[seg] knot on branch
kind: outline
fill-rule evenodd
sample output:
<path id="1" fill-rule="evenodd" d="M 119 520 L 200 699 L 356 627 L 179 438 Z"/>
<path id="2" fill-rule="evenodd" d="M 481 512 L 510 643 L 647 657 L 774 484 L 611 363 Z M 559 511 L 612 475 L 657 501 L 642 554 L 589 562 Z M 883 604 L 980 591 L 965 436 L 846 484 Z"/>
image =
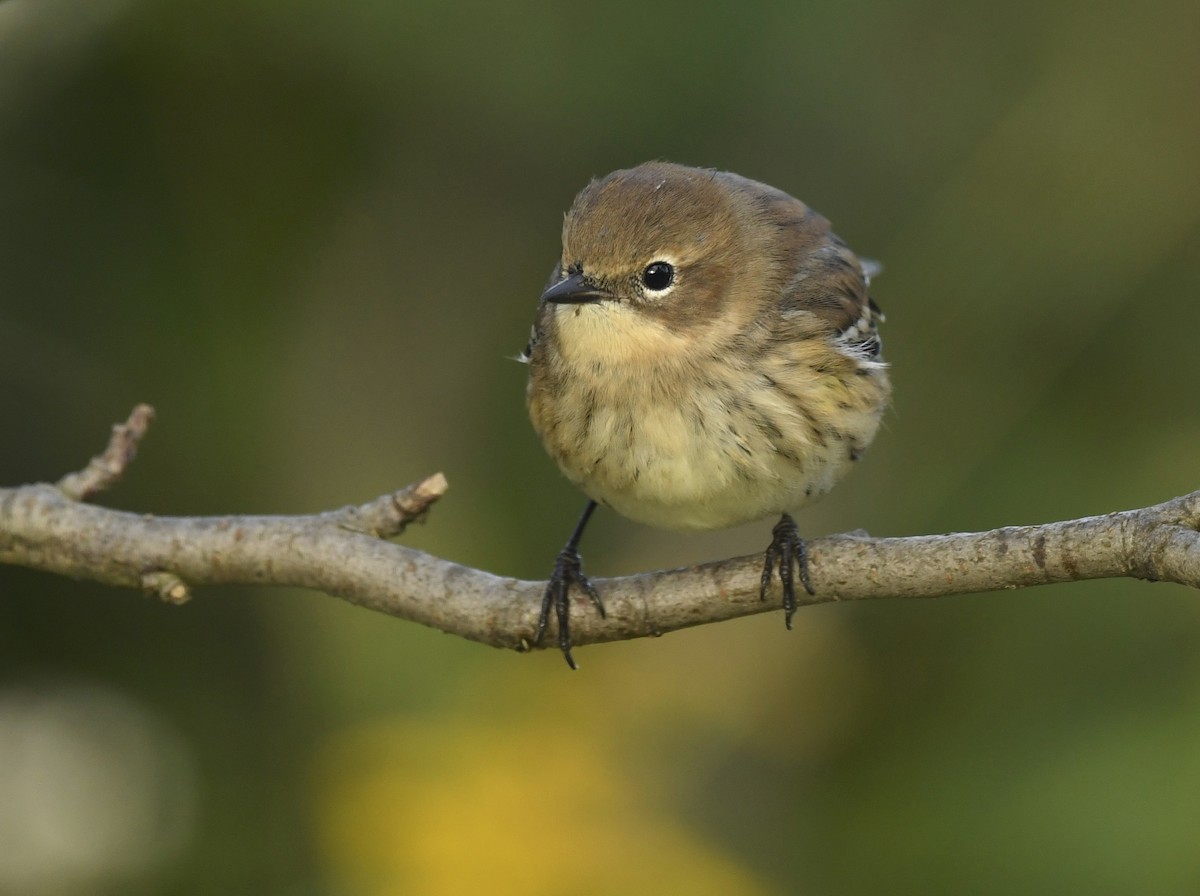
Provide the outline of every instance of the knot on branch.
<path id="1" fill-rule="evenodd" d="M 1168 581 L 1200 588 L 1200 490 L 1153 507 L 1127 514 L 1122 533 L 1129 564 L 1129 575 L 1149 581 Z"/>
<path id="2" fill-rule="evenodd" d="M 144 573 L 141 578 L 141 584 L 143 591 L 150 595 L 155 596 L 167 603 L 175 605 L 182 605 L 191 599 L 190 589 L 180 577 L 168 571 L 159 570 Z"/>

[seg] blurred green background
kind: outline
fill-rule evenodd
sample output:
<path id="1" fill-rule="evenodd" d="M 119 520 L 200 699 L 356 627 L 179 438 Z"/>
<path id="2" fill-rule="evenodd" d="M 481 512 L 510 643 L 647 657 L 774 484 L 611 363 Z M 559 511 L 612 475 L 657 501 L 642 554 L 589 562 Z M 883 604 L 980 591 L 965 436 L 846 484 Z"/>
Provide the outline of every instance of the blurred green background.
<path id="1" fill-rule="evenodd" d="M 904 535 L 1044 521 L 1151 504 L 1200 487 L 1200 10 L 1194 0 L 1075 2 L 614 3 L 610 4 L 6 0 L 0 21 L 0 484 L 50 480 L 81 466 L 137 401 L 154 403 L 160 415 L 131 472 L 103 503 L 153 513 L 310 512 L 365 500 L 441 469 L 452 490 L 405 543 L 500 574 L 544 578 L 583 501 L 543 453 L 525 418 L 519 352 L 557 248 L 562 211 L 590 177 L 654 157 L 733 170 L 788 190 L 820 210 L 853 247 L 887 266 L 877 286 L 896 404 L 866 461 L 827 500 L 800 515 L 802 530 Z M 128 592 L 0 567 L 0 892 L 174 894 L 936 894 L 1189 893 L 1200 890 L 1200 596 L 1175 586 L 1113 581 L 922 602 L 810 607 L 788 634 L 778 613 L 651 640 L 581 649 L 575 675 L 554 651 L 525 656 L 488 649 L 306 592 L 212 588 L 179 609 Z M 601 513 L 584 543 L 589 571 L 602 577 L 761 550 L 770 523 L 697 537 L 656 532 Z"/>

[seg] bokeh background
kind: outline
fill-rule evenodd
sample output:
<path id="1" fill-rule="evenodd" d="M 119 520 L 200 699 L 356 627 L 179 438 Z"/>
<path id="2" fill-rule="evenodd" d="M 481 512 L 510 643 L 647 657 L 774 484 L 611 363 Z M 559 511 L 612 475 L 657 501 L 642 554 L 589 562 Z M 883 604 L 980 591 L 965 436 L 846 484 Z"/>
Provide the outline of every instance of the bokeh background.
<path id="1" fill-rule="evenodd" d="M 152 0 L 6 0 L 0 6 L 0 484 L 50 480 L 81 466 L 137 401 L 152 402 L 160 415 L 130 475 L 102 502 L 149 513 L 310 512 L 365 500 L 441 469 L 452 489 L 407 544 L 506 575 L 544 578 L 583 501 L 545 457 L 525 418 L 520 350 L 558 244 L 560 216 L 589 177 L 655 157 L 734 170 L 791 191 L 824 213 L 853 247 L 886 265 L 876 287 L 897 394 L 883 432 L 855 475 L 799 518 L 804 531 L 902 535 L 1045 521 L 1151 504 L 1200 487 L 1200 10 L 1194 1 L 1069 2 L 607 3 Z M 204 589 L 185 607 L 11 567 L 0 569 L 0 893 L 263 894 L 1194 894 L 1200 887 L 1200 596 L 1175 586 L 1108 582 L 916 602 L 806 608 L 789 635 L 778 613 L 634 643 L 582 648 L 574 675 L 557 655 L 498 652 L 306 592 Z M 661 533 L 600 513 L 584 546 L 593 575 L 629 573 L 760 550 L 770 524 L 698 537 Z"/>

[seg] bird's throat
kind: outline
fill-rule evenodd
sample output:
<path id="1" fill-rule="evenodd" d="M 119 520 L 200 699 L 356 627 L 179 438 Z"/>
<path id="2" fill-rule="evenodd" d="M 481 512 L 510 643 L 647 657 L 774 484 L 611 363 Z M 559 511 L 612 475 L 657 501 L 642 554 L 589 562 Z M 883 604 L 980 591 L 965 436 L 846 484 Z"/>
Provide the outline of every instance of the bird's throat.
<path id="1" fill-rule="evenodd" d="M 669 330 L 659 321 L 625 303 L 611 301 L 579 305 L 560 305 L 555 307 L 555 322 L 558 347 L 564 361 L 582 373 L 592 370 L 599 374 L 606 370 L 623 369 L 633 371 L 659 367 L 675 358 L 681 358 L 693 347 L 690 341 Z"/>

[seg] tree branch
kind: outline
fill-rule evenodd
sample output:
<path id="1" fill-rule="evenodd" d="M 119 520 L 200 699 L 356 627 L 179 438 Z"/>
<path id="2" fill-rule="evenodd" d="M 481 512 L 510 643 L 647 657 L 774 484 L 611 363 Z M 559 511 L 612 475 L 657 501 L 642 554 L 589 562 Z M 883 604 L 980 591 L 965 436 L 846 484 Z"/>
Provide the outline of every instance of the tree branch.
<path id="1" fill-rule="evenodd" d="M 118 511 L 80 503 L 117 480 L 127 468 L 154 413 L 140 404 L 126 424 L 115 426 L 109 446 L 84 469 L 53 484 L 38 484 L 0 490 L 0 561 L 117 586 L 135 587 L 174 603 L 187 601 L 192 586 L 230 584 L 294 586 L 319 590 L 363 606 L 496 647 L 529 649 L 545 584 L 496 576 L 382 540 L 401 534 L 409 523 L 422 517 L 448 488 L 441 473 L 365 504 L 308 516 L 163 517 Z M 1200 490 L 1156 506 L 1075 520 L 973 533 L 896 538 L 838 535 L 807 541 L 815 596 L 799 595 L 802 604 L 881 598 L 925 598 L 1099 578 L 1128 577 L 1200 587 L 1200 495 Z M 777 603 L 757 597 L 762 556 L 752 555 L 681 569 L 596 581 L 609 615 L 601 620 L 583 600 L 571 621 L 575 644 L 630 639 L 777 609 Z"/>

